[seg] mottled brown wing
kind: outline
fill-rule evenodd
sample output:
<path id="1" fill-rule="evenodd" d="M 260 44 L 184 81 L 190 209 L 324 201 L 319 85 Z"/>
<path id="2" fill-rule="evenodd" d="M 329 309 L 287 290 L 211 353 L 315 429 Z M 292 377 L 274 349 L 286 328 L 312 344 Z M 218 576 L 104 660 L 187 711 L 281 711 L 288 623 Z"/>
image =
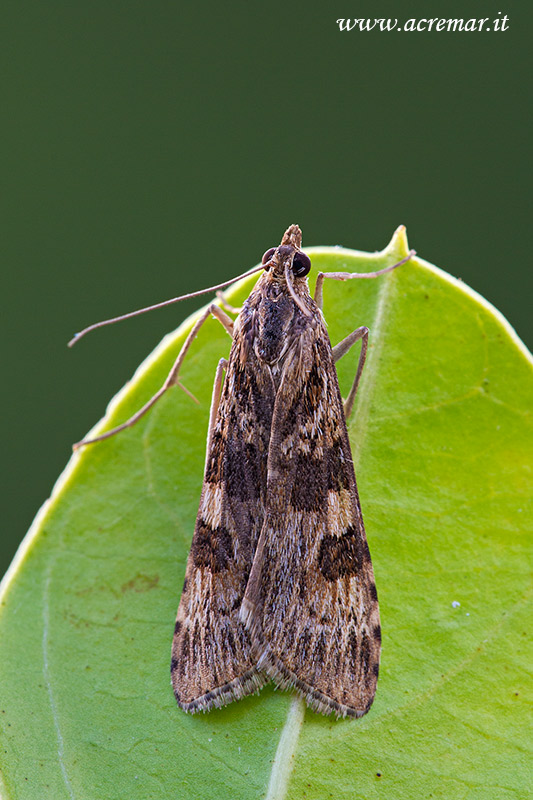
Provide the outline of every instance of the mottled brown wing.
<path id="1" fill-rule="evenodd" d="M 207 460 L 198 516 L 186 570 L 184 586 L 178 610 L 172 649 L 171 677 L 177 702 L 184 710 L 193 712 L 223 705 L 256 690 L 269 680 L 265 673 L 257 669 L 257 659 L 252 655 L 250 637 L 239 617 L 239 611 L 253 560 L 256 544 L 263 524 L 267 474 L 266 465 L 274 392 L 271 381 L 251 352 L 242 352 L 245 343 L 235 336 L 231 352 Z"/>
<path id="2" fill-rule="evenodd" d="M 275 402 L 268 459 L 267 504 L 265 518 L 240 614 L 251 634 L 258 664 L 282 687 L 294 686 L 312 708 L 326 714 L 360 716 L 367 712 L 374 698 L 379 668 L 381 634 L 376 587 L 361 513 L 343 409 L 331 349 L 325 329 L 321 326 L 304 334 L 288 354 Z"/>

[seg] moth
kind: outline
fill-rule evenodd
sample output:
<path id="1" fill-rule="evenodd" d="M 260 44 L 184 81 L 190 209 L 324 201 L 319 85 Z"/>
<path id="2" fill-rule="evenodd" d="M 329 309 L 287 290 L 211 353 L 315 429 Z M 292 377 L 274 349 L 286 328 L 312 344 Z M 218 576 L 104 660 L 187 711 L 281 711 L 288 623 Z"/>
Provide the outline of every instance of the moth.
<path id="1" fill-rule="evenodd" d="M 362 517 L 346 423 L 353 406 L 366 355 L 369 329 L 360 326 L 332 349 L 321 309 L 323 280 L 375 277 L 406 263 L 414 251 L 399 263 L 373 273 L 319 273 L 313 300 L 306 280 L 312 264 L 301 248 L 302 234 L 298 225 L 290 225 L 278 246 L 267 250 L 262 259 L 262 273 L 235 321 L 217 303 L 211 303 L 192 329 L 162 389 L 131 420 L 101 436 L 80 442 L 76 447 L 103 439 L 135 423 L 170 386 L 179 384 L 178 373 L 186 353 L 201 324 L 212 314 L 221 321 L 233 340 L 228 360 L 221 359 L 215 376 L 203 486 L 172 642 L 171 679 L 177 703 L 186 712 L 206 711 L 253 693 L 271 680 L 281 688 L 293 687 L 315 711 L 340 717 L 360 717 L 368 711 L 374 699 L 379 671 L 381 632 L 376 585 Z M 360 339 L 361 351 L 353 386 L 343 404 L 334 363 Z"/>

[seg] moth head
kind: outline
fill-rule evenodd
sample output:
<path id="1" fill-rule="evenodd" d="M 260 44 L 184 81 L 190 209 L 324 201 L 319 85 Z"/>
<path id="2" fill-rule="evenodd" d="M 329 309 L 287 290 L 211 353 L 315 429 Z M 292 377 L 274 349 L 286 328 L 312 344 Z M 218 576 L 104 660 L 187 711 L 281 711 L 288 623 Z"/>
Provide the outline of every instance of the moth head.
<path id="1" fill-rule="evenodd" d="M 265 252 L 262 258 L 262 263 L 266 271 L 272 268 L 274 272 L 284 274 L 286 266 L 289 266 L 294 277 L 304 277 L 309 273 L 311 266 L 311 262 L 309 258 L 301 249 L 302 234 L 298 225 L 292 225 L 285 231 L 280 245 L 269 249 Z"/>

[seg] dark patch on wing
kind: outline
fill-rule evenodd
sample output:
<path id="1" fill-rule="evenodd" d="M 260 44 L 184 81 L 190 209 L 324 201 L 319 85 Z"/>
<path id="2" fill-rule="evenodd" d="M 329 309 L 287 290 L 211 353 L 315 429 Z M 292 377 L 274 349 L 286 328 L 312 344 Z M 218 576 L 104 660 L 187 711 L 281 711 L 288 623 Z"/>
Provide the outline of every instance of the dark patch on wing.
<path id="1" fill-rule="evenodd" d="M 212 528 L 203 520 L 199 518 L 193 541 L 191 551 L 195 566 L 200 569 L 207 569 L 214 573 L 220 572 L 227 568 L 230 560 L 233 556 L 232 547 L 232 538 L 228 530 L 223 527 Z"/>
<path id="2" fill-rule="evenodd" d="M 265 470 L 261 470 L 261 459 L 258 447 L 254 443 L 246 442 L 244 449 L 246 461 L 248 467 L 247 478 L 254 492 L 253 497 L 259 497 L 261 485 L 266 483 L 266 462 L 265 465 Z"/>
<path id="3" fill-rule="evenodd" d="M 274 398 L 269 392 L 262 391 L 258 384 L 253 364 L 249 362 L 244 370 L 239 364 L 234 362 L 234 381 L 233 385 L 234 399 L 238 401 L 239 411 L 235 418 L 237 424 L 244 413 L 248 413 L 257 425 L 265 430 L 270 431 Z"/>
<path id="4" fill-rule="evenodd" d="M 323 507 L 327 500 L 326 476 L 324 470 L 323 461 L 311 458 L 300 451 L 296 456 L 294 479 L 291 494 L 291 504 L 297 511 L 318 511 Z"/>
<path id="5" fill-rule="evenodd" d="M 301 401 L 301 413 L 305 419 L 312 419 L 317 409 L 324 394 L 324 378 L 321 372 L 320 366 L 316 359 L 313 362 L 304 386 Z"/>
<path id="6" fill-rule="evenodd" d="M 361 638 L 361 664 L 362 672 L 365 676 L 369 671 L 371 652 L 370 641 L 368 637 L 364 631 Z"/>
<path id="7" fill-rule="evenodd" d="M 360 570 L 364 560 L 364 551 L 361 534 L 358 530 L 350 526 L 341 536 L 325 535 L 321 541 L 318 558 L 319 567 L 322 574 L 328 581 L 335 581 L 342 577 L 350 577 L 356 575 Z"/>
<path id="8" fill-rule="evenodd" d="M 245 442 L 236 437 L 227 443 L 224 464 L 224 477 L 227 495 L 242 502 L 255 501 L 260 497 L 262 488 L 266 480 L 266 472 L 264 478 L 259 449 L 254 444 Z"/>
<path id="9" fill-rule="evenodd" d="M 301 397 L 297 396 L 293 401 L 284 415 L 280 425 L 279 435 L 281 440 L 285 439 L 293 436 L 295 431 L 301 422 Z"/>
<path id="10" fill-rule="evenodd" d="M 189 657 L 190 641 L 189 630 L 185 629 L 181 643 L 181 650 L 180 654 L 181 658 L 177 659 L 177 663 L 175 667 L 181 676 L 183 676 L 186 674 L 188 661 Z"/>
<path id="11" fill-rule="evenodd" d="M 326 454 L 327 482 L 328 489 L 336 491 L 340 491 L 348 488 L 353 481 L 353 466 L 350 454 L 345 452 L 341 439 L 335 439 Z"/>
<path id="12" fill-rule="evenodd" d="M 270 434 L 274 401 L 274 396 L 270 387 L 268 391 L 261 390 L 252 371 L 248 373 L 249 383 L 249 390 L 250 402 L 253 403 L 254 415 L 254 421 L 257 426 Z"/>
<path id="13" fill-rule="evenodd" d="M 206 482 L 211 483 L 217 483 L 222 479 L 225 448 L 225 439 L 220 431 L 215 430 L 212 437 L 211 446 L 207 463 L 205 477 Z"/>
<path id="14" fill-rule="evenodd" d="M 192 640 L 192 649 L 196 659 L 200 657 L 202 643 L 201 638 L 200 628 L 200 624 L 197 618 L 194 625 Z"/>

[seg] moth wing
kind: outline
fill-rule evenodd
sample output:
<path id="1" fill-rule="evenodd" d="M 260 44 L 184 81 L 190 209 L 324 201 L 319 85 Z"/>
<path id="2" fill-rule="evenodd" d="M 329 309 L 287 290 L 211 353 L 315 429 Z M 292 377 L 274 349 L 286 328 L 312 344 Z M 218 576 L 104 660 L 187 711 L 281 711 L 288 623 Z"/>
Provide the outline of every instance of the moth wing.
<path id="1" fill-rule="evenodd" d="M 294 686 L 314 710 L 339 716 L 360 716 L 368 711 L 375 695 L 379 666 L 381 634 L 377 596 L 369 550 L 364 529 L 343 408 L 329 340 L 325 330 L 314 333 L 313 340 L 300 342 L 286 362 L 285 371 L 275 400 L 268 460 L 267 504 L 264 521 L 240 614 L 251 634 L 259 666 L 281 687 Z"/>
<path id="2" fill-rule="evenodd" d="M 256 365 L 248 354 L 242 365 L 235 341 L 230 357 L 208 455 L 199 511 L 187 564 L 184 586 L 179 605 L 172 647 L 171 678 L 177 702 L 184 710 L 194 712 L 224 705 L 258 689 L 270 679 L 257 668 L 257 659 L 252 652 L 250 636 L 239 617 L 239 613 L 264 515 L 269 419 L 258 425 L 257 402 L 263 402 L 269 387 L 261 387 Z M 270 408 L 275 401 L 272 388 Z"/>

